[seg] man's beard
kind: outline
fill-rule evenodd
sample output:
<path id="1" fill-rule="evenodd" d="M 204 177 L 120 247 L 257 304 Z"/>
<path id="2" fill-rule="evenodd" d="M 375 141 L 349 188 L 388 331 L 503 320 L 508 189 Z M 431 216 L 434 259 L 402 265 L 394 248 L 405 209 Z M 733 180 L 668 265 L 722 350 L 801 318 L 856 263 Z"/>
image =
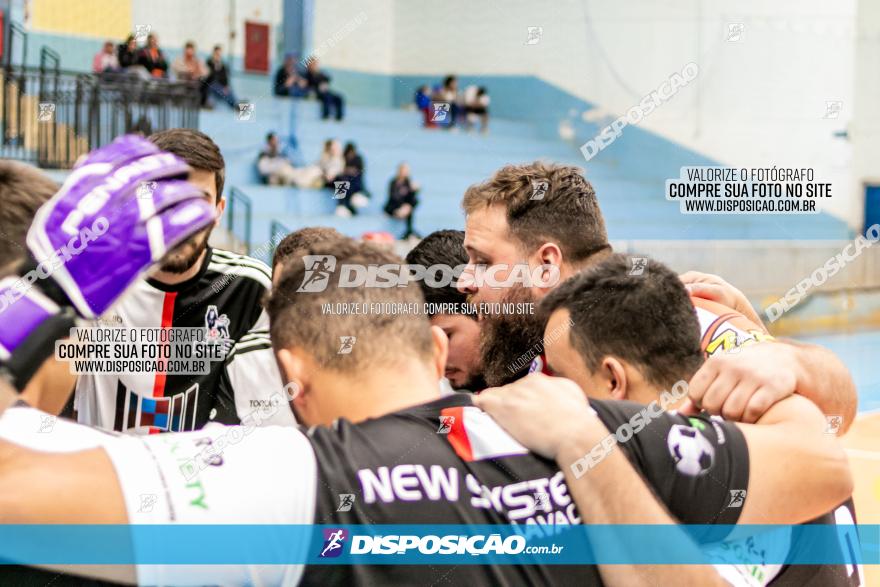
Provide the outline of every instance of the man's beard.
<path id="1" fill-rule="evenodd" d="M 210 229 L 205 229 L 182 242 L 164 256 L 160 266 L 160 270 L 167 273 L 176 274 L 182 274 L 187 272 L 197 263 L 207 247 Z"/>
<path id="2" fill-rule="evenodd" d="M 480 341 L 480 363 L 483 377 L 488 386 L 493 387 L 507 384 L 520 378 L 527 372 L 532 356 L 539 354 L 543 340 L 543 325 L 534 314 L 500 314 L 484 315 L 481 326 Z M 534 302 L 531 291 L 522 287 L 515 287 L 501 300 L 501 304 L 528 302 Z"/>

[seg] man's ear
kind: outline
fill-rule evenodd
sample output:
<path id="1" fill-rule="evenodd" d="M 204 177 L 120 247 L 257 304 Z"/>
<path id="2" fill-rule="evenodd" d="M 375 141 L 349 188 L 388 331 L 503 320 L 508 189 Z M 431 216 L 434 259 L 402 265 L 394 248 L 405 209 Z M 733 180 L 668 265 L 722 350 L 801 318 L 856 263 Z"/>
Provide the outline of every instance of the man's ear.
<path id="1" fill-rule="evenodd" d="M 600 366 L 600 370 L 607 385 L 607 390 L 612 399 L 617 400 L 624 400 L 628 399 L 628 381 L 626 371 L 623 364 L 617 358 L 608 356 L 603 358 Z"/>
<path id="2" fill-rule="evenodd" d="M 433 351 L 433 355 L 432 359 L 438 381 L 445 375 L 445 367 L 448 355 L 448 339 L 444 331 L 439 326 L 431 326 L 431 330 Z"/>
<path id="3" fill-rule="evenodd" d="M 223 213 L 225 209 L 226 205 L 226 199 L 220 195 L 217 204 L 217 217 L 215 220 L 215 227 L 220 225 Z"/>
<path id="4" fill-rule="evenodd" d="M 288 391 L 288 400 L 295 404 L 300 404 L 307 400 L 307 371 L 306 362 L 300 354 L 290 349 L 282 349 L 275 352 L 276 360 L 280 373 Z"/>
<path id="5" fill-rule="evenodd" d="M 560 277 L 563 271 L 563 264 L 565 260 L 560 247 L 556 243 L 548 242 L 542 245 L 537 251 L 534 259 L 538 265 L 543 267 L 540 278 L 540 283 L 546 285 L 540 287 L 547 290 L 551 289 L 563 280 Z"/>

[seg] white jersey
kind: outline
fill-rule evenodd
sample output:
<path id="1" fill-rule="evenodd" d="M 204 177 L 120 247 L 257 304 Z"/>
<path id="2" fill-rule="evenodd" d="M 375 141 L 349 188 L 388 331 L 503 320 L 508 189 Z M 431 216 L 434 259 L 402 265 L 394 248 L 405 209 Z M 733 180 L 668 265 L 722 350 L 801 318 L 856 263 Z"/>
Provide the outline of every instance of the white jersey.
<path id="1" fill-rule="evenodd" d="M 264 424 L 291 425 L 296 423 L 286 401 L 268 334 L 268 318 L 260 303 L 272 285 L 269 270 L 265 264 L 246 256 L 210 248 L 199 274 L 186 282 L 171 286 L 149 279 L 138 281 L 100 322 L 110 327 L 167 329 L 180 327 L 204 329 L 205 337 L 224 349 L 225 358 L 211 362 L 207 373 L 185 375 L 152 370 L 119 374 L 103 373 L 80 375 L 73 407 L 80 422 L 105 429 L 140 435 L 159 432 L 198 430 L 211 421 L 231 424 L 239 423 L 255 411 L 262 411 Z"/>

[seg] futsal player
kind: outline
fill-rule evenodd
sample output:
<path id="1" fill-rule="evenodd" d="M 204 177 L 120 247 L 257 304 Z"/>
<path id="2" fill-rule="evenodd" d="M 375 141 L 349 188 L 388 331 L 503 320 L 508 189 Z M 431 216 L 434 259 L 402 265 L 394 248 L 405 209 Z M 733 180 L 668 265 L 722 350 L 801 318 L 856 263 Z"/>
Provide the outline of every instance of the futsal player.
<path id="1" fill-rule="evenodd" d="M 463 206 L 466 216 L 465 247 L 470 263 L 459 281 L 459 288 L 474 302 L 537 302 L 561 282 L 612 254 L 602 214 L 593 188 L 577 167 L 539 162 L 503 167 L 485 182 L 471 186 L 463 196 Z M 857 396 L 853 381 L 845 366 L 832 352 L 815 345 L 781 343 L 776 345 L 761 345 L 761 352 L 766 354 L 766 371 L 751 370 L 743 374 L 751 389 L 762 393 L 745 398 L 745 413 L 754 418 L 784 397 L 796 392 L 813 401 L 825 414 L 843 416 L 842 433 L 851 424 L 856 414 Z M 533 313 L 502 314 L 486 314 L 481 322 L 481 366 L 487 385 L 495 386 L 514 380 L 530 370 L 544 370 L 543 359 L 539 356 L 532 365 L 519 368 L 523 356 L 538 354 L 543 336 L 543 326 Z M 478 268 L 511 267 L 526 262 L 532 270 L 543 268 L 544 282 L 527 288 L 515 282 L 508 288 L 492 287 L 473 279 L 472 274 Z M 720 395 L 706 398 L 695 388 L 700 405 L 714 413 L 724 413 L 728 398 L 741 403 L 742 398 Z M 738 291 L 715 285 L 734 303 L 745 299 Z M 509 275 L 509 269 L 496 272 L 499 282 Z M 551 269 L 558 271 L 559 278 L 556 282 L 549 278 Z M 541 186 L 541 198 L 534 198 L 536 186 Z M 801 374 L 795 383 L 789 375 L 793 372 Z M 742 312 L 748 314 L 752 309 L 743 307 Z"/>
<path id="2" fill-rule="evenodd" d="M 267 317 L 261 306 L 261 301 L 271 286 L 270 270 L 264 263 L 248 256 L 210 246 L 208 241 L 225 207 L 224 197 L 225 163 L 219 148 L 207 135 L 196 130 L 179 128 L 159 132 L 148 138 L 158 147 L 181 158 L 190 166 L 189 181 L 201 189 L 205 199 L 218 211 L 218 220 L 177 247 L 148 278 L 140 280 L 101 321 L 103 326 L 131 328 L 198 328 L 204 332 L 204 353 L 211 356 L 208 370 L 197 373 L 167 373 L 161 370 L 123 373 L 89 373 L 79 376 L 74 403 L 76 416 L 80 422 L 105 429 L 134 434 L 145 434 L 199 429 L 209 422 L 237 423 L 255 411 L 263 411 L 265 424 L 292 425 L 294 421 L 289 411 L 271 399 L 283 387 L 270 347 Z"/>
<path id="3" fill-rule="evenodd" d="M 249 429 L 246 440 L 219 447 L 231 428 L 213 424 L 200 431 L 164 437 L 106 437 L 91 450 L 57 455 L 0 441 L 0 520 L 6 523 L 233 523 L 344 524 L 417 523 L 426 524 L 537 523 L 537 515 L 579 523 L 608 519 L 606 509 L 574 510 L 557 465 L 520 448 L 493 422 L 472 406 L 469 393 L 440 397 L 437 383 L 445 368 L 446 338 L 424 315 L 320 315 L 324 304 L 379 303 L 418 304 L 423 300 L 416 284 L 392 288 L 339 288 L 339 273 L 331 273 L 322 292 L 299 292 L 309 269 L 295 261 L 287 266 L 268 304 L 274 350 L 285 379 L 296 390 L 290 402 L 301 423 L 313 427 L 307 435 L 293 426 Z M 619 459 L 603 470 L 604 487 L 613 489 L 640 472 L 671 515 L 661 520 L 700 524 L 766 521 L 765 511 L 784 512 L 786 518 L 806 519 L 849 495 L 851 487 L 845 456 L 836 439 L 809 425 L 819 414 L 808 401 L 795 411 L 792 397 L 777 404 L 778 422 L 757 426 L 711 421 L 702 415 L 695 418 L 705 429 L 705 444 L 712 453 L 712 475 L 695 475 L 682 468 L 660 438 L 698 425 L 681 415 L 662 414 L 623 447 L 634 460 Z M 366 566 L 290 565 L 282 566 L 222 565 L 194 570 L 184 565 L 140 566 L 136 580 L 143 584 L 339 584 L 413 583 L 425 580 L 425 567 L 386 565 Z M 462 565 L 441 570 L 445 580 L 476 584 L 599 584 L 607 578 L 600 567 L 564 568 L 554 565 Z M 334 255 L 341 264 L 383 265 L 401 260 L 367 244 L 338 240 L 320 242 L 306 251 L 311 255 Z M 603 434 L 630 420 L 641 407 L 630 403 L 592 401 L 596 414 L 581 424 Z M 11 329 L 22 342 L 14 348 L 8 366 L 20 372 L 20 348 L 47 349 L 44 330 L 0 325 L 7 340 Z M 434 481 L 405 489 L 380 481 L 397 467 L 428 470 Z M 719 579 L 708 567 L 684 565 L 676 570 L 683 583 L 698 584 Z M 779 470 L 773 457 L 782 451 L 791 459 L 814 463 L 794 476 Z M 28 445 L 36 433 L 6 426 L 0 421 L 3 436 Z M 655 501 L 628 502 L 629 513 L 655 514 L 664 509 Z M 531 497 L 535 487 L 557 487 L 541 511 Z M 730 491 L 748 487 L 748 498 L 742 508 L 727 508 Z M 338 355 L 338 337 L 356 333 L 357 341 L 350 354 Z M 812 496 L 811 500 L 779 504 L 779 496 L 800 490 Z M 356 494 L 355 507 L 339 512 L 339 494 Z M 66 430 L 37 442 L 64 444 Z M 139 506 L 144 493 L 158 498 L 149 511 Z M 134 581 L 134 568 L 106 578 Z M 453 417 L 448 434 L 437 434 L 438 424 Z M 317 553 L 323 548 L 319 540 L 308 547 Z M 497 489 L 500 502 L 486 497 Z M 195 469 L 180 466 L 182 461 L 195 463 Z M 790 434 L 799 421 L 801 435 Z M 574 385 L 559 378 L 553 385 Z M 614 490 L 603 497 L 615 501 Z M 51 471 L 52 484 L 43 482 Z"/>

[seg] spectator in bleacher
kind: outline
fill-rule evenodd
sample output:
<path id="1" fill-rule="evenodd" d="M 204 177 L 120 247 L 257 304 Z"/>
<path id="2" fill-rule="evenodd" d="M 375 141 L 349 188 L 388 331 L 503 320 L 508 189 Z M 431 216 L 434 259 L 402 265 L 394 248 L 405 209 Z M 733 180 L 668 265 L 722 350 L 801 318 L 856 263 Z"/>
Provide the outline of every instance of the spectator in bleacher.
<path id="1" fill-rule="evenodd" d="M 191 40 L 185 44 L 183 53 L 172 62 L 171 69 L 176 79 L 181 81 L 200 82 L 207 74 L 207 70 L 204 64 L 197 58 L 195 45 Z"/>
<path id="2" fill-rule="evenodd" d="M 166 78 L 168 67 L 167 61 L 158 44 L 158 38 L 156 34 L 150 33 L 147 37 L 147 45 L 139 51 L 138 56 L 137 63 L 145 68 L 153 78 Z"/>
<path id="3" fill-rule="evenodd" d="M 271 132 L 266 136 L 266 146 L 259 156 L 257 163 L 258 170 L 263 180 L 270 185 L 292 185 L 305 188 L 312 187 L 323 187 L 321 168 L 315 164 L 299 168 L 294 166 L 285 148 L 281 146 L 277 133 Z"/>
<path id="4" fill-rule="evenodd" d="M 356 145 L 352 142 L 348 142 L 344 149 L 343 154 L 345 165 L 341 178 L 346 181 L 350 182 L 349 196 L 346 200 L 346 206 L 350 209 L 359 209 L 368 206 L 370 195 L 365 186 L 364 178 L 365 166 L 363 158 L 357 149 Z"/>
<path id="5" fill-rule="evenodd" d="M 230 107 L 235 108 L 238 101 L 231 87 L 230 82 L 228 69 L 222 58 L 222 47 L 216 44 L 213 49 L 211 57 L 206 62 L 208 72 L 204 83 L 205 93 L 203 100 L 203 104 L 207 104 L 208 98 L 208 92 L 218 97 L 226 102 Z"/>
<path id="6" fill-rule="evenodd" d="M 100 52 L 96 54 L 93 60 L 93 70 L 95 73 L 102 74 L 106 72 L 113 73 L 120 71 L 120 64 L 112 41 L 107 41 Z"/>
<path id="7" fill-rule="evenodd" d="M 431 127 L 435 126 L 432 121 L 432 111 L 430 89 L 426 84 L 417 89 L 414 97 L 414 101 L 417 109 L 423 114 L 423 125 L 426 127 Z"/>
<path id="8" fill-rule="evenodd" d="M 278 96 L 303 97 L 308 94 L 308 85 L 305 79 L 297 73 L 295 56 L 289 55 L 285 59 L 284 64 L 277 70 L 274 81 L 274 94 Z"/>
<path id="9" fill-rule="evenodd" d="M 485 87 L 469 86 L 465 91 L 464 101 L 465 109 L 465 123 L 467 128 L 470 128 L 473 124 L 474 119 L 478 119 L 481 124 L 481 132 L 488 132 L 488 108 L 490 100 L 489 96 Z"/>
<path id="10" fill-rule="evenodd" d="M 318 164 L 322 172 L 325 186 L 332 188 L 334 187 L 334 181 L 342 174 L 345 167 L 345 163 L 340 142 L 335 139 L 329 139 L 325 141 L 322 153 Z"/>
<path id="11" fill-rule="evenodd" d="M 124 43 L 120 44 L 117 49 L 117 54 L 118 62 L 121 68 L 126 69 L 133 67 L 137 67 L 138 53 L 137 41 L 135 35 L 129 35 Z"/>
<path id="12" fill-rule="evenodd" d="M 309 91 L 314 92 L 317 97 L 322 103 L 322 119 L 328 119 L 331 115 L 331 111 L 334 112 L 336 121 L 341 121 L 344 117 L 344 98 L 339 94 L 330 90 L 329 85 L 331 78 L 318 67 L 318 61 L 315 57 L 308 62 L 306 70 L 302 76 L 305 80 Z"/>
<path id="13" fill-rule="evenodd" d="M 420 238 L 413 228 L 414 210 L 418 203 L 417 195 L 419 190 L 419 185 L 411 180 L 409 165 L 404 162 L 399 165 L 397 173 L 390 181 L 388 193 L 388 200 L 384 208 L 385 213 L 394 218 L 406 220 L 406 230 L 400 239 L 406 239 L 412 236 Z"/>

